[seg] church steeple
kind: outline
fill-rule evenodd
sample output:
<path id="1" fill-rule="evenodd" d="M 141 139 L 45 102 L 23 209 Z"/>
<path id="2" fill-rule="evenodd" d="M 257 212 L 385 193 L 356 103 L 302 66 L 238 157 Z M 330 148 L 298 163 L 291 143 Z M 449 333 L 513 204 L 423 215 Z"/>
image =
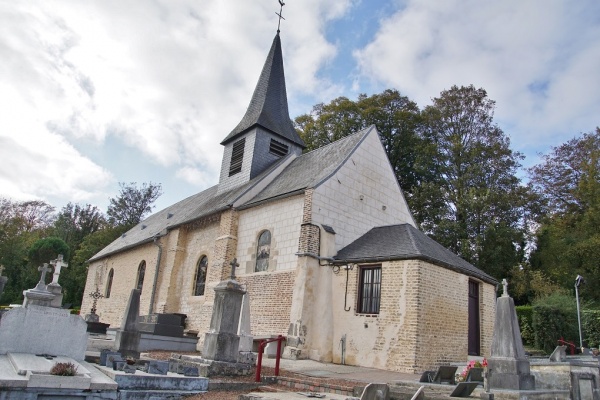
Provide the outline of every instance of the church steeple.
<path id="1" fill-rule="evenodd" d="M 280 37 L 278 33 L 275 37 L 263 68 L 246 113 L 239 123 L 220 144 L 226 145 L 257 125 L 268 131 L 285 139 L 303 148 L 305 147 L 304 143 L 297 133 L 292 123 L 289 115 L 284 71 Z"/>

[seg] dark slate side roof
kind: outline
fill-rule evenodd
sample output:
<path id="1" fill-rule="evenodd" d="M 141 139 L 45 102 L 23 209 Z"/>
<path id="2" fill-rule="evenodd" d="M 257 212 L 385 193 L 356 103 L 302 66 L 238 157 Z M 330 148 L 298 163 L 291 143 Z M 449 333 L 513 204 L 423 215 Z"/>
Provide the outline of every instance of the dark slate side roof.
<path id="1" fill-rule="evenodd" d="M 408 224 L 393 225 L 373 228 L 365 234 L 338 252 L 334 259 L 336 263 L 350 262 L 355 263 L 394 260 L 419 259 L 475 277 L 492 284 L 498 284 L 497 280 L 461 258 L 414 227 Z"/>
<path id="2" fill-rule="evenodd" d="M 256 87 L 246 113 L 240 122 L 220 144 L 225 145 L 256 125 L 260 126 L 304 148 L 305 144 L 296 131 L 289 116 L 281 44 L 279 33 L 274 39 Z"/>
<path id="3" fill-rule="evenodd" d="M 152 215 L 137 225 L 92 257 L 89 261 L 95 261 L 110 255 L 123 251 L 141 244 L 151 242 L 158 235 L 163 235 L 165 231 L 224 210 L 229 207 L 246 192 L 272 172 L 282 162 L 287 158 L 283 158 L 259 175 L 245 184 L 219 194 L 217 185 L 185 199 Z M 315 187 L 335 172 L 352 153 L 366 135 L 376 128 L 372 126 L 354 134 L 311 152 L 302 155 L 294 160 L 264 189 L 257 195 L 242 206 L 247 206 L 301 191 L 310 187 Z"/>

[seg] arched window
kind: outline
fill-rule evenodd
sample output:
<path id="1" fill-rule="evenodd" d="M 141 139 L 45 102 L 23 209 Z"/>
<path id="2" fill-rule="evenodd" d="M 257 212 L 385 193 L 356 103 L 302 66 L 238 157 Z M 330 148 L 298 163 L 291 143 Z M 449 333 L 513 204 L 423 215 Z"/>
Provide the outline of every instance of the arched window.
<path id="1" fill-rule="evenodd" d="M 143 260 L 139 265 L 138 267 L 136 288 L 140 290 L 141 291 L 143 287 L 144 278 L 146 266 L 146 262 Z"/>
<path id="2" fill-rule="evenodd" d="M 194 296 L 202 296 L 204 295 L 206 279 L 208 260 L 206 256 L 202 256 L 199 260 L 197 265 L 195 278 L 194 283 L 195 281 L 194 292 Z"/>
<path id="3" fill-rule="evenodd" d="M 266 271 L 268 270 L 269 258 L 270 254 L 271 242 L 271 235 L 270 231 L 266 230 L 259 235 L 257 249 L 256 261 L 256 265 L 255 272 Z"/>
<path id="4" fill-rule="evenodd" d="M 105 294 L 105 298 L 110 298 L 111 291 L 113 278 L 114 274 L 114 269 L 111 268 L 108 275 L 106 289 Z"/>

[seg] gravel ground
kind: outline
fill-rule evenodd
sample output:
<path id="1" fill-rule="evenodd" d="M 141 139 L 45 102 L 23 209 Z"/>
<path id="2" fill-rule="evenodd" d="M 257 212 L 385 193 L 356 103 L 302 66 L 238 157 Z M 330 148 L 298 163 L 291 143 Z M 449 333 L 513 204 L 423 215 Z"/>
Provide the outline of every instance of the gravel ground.
<path id="1" fill-rule="evenodd" d="M 239 395 L 252 392 L 261 391 L 292 391 L 289 387 L 283 385 L 269 384 L 260 389 L 256 389 L 250 390 L 246 389 L 242 390 L 213 390 L 205 393 L 186 397 L 186 400 L 238 400 Z M 281 369 L 280 370 L 280 376 L 309 379 L 312 381 L 326 382 L 333 385 L 347 386 L 352 387 L 359 385 L 359 382 L 340 379 L 322 378 L 308 377 L 304 375 Z M 211 382 L 215 382 L 248 383 L 254 382 L 255 376 L 253 371 L 252 375 L 235 377 L 223 376 L 219 376 L 211 377 Z M 143 353 L 145 357 L 161 360 L 168 360 L 173 352 L 161 351 L 153 351 L 148 353 Z M 274 376 L 274 368 L 262 367 L 262 376 Z M 199 353 L 179 353 L 177 354 L 194 355 L 199 356 Z"/>

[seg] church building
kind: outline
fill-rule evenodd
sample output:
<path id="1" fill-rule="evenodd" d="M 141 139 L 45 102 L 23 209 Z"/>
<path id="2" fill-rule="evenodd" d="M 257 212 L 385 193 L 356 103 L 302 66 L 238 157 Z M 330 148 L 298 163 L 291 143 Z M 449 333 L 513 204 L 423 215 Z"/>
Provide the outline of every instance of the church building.
<path id="1" fill-rule="evenodd" d="M 435 242 L 417 228 L 374 125 L 321 148 L 303 154 L 304 145 L 289 116 L 280 36 L 277 32 L 247 110 L 239 123 L 221 142 L 224 148 L 219 183 L 148 217 L 91 258 L 84 294 L 98 290 L 105 296 L 97 303 L 97 314 L 114 328 L 119 326 L 132 288 L 141 288 L 141 314 L 178 313 L 187 315 L 186 329 L 198 332 L 200 351 L 211 320 L 216 285 L 230 276 L 234 258 L 239 265 L 235 270 L 236 279 L 245 287 L 249 299 L 252 336 L 286 335 L 285 356 L 415 373 L 449 362 L 467 361 L 468 355 L 489 355 L 494 319 L 496 280 Z M 81 309 L 90 310 L 92 300 L 85 295 Z"/>

